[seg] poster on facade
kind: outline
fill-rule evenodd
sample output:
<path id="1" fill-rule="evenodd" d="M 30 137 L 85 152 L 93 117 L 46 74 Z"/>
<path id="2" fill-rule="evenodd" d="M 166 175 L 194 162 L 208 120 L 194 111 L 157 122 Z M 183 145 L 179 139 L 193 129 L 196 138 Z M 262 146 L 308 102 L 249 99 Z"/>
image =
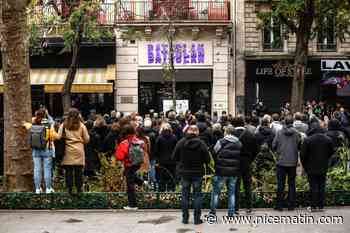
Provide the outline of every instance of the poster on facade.
<path id="1" fill-rule="evenodd" d="M 179 113 L 181 112 L 184 113 L 189 109 L 189 101 L 187 100 L 176 100 L 176 112 Z M 173 105 L 173 101 L 171 100 L 163 100 L 163 111 L 164 113 L 172 109 Z"/>
<path id="2" fill-rule="evenodd" d="M 209 66 L 213 65 L 213 48 L 212 41 L 175 41 L 173 46 L 174 50 L 174 64 L 176 68 L 187 67 L 205 66 Z M 139 62 L 139 66 L 150 67 L 157 67 L 161 68 L 165 65 L 169 64 L 169 46 L 167 41 L 140 41 L 138 51 Z"/>

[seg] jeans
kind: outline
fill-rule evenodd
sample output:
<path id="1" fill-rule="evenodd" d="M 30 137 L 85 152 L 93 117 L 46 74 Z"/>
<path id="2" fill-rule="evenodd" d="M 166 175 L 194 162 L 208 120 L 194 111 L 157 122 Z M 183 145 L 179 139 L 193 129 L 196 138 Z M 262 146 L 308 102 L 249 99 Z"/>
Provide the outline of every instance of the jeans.
<path id="1" fill-rule="evenodd" d="M 308 175 L 308 179 L 310 187 L 311 195 L 311 207 L 314 208 L 318 207 L 322 210 L 324 206 L 325 194 L 326 174 L 322 174 L 324 175 Z"/>
<path id="2" fill-rule="evenodd" d="M 156 160 L 151 160 L 150 163 L 149 177 L 149 181 L 152 183 L 156 183 L 157 182 L 156 175 L 156 167 L 155 169 L 156 165 L 155 167 L 156 163 Z"/>
<path id="3" fill-rule="evenodd" d="M 215 176 L 213 182 L 213 190 L 211 195 L 210 210 L 211 208 L 210 213 L 215 215 L 216 213 L 216 209 L 218 205 L 220 193 L 225 183 L 226 183 L 228 191 L 228 216 L 233 216 L 235 212 L 235 194 L 236 184 L 237 178 L 232 176 L 233 177 L 229 177 Z"/>
<path id="4" fill-rule="evenodd" d="M 202 177 L 183 177 L 182 180 L 182 202 L 181 200 L 182 208 L 183 221 L 188 223 L 189 213 L 189 204 L 190 200 L 191 186 L 193 187 L 194 205 L 194 222 L 197 223 L 199 222 L 201 217 L 202 199 Z"/>
<path id="5" fill-rule="evenodd" d="M 83 179 L 83 166 L 65 165 L 67 166 L 64 166 L 65 171 L 66 185 L 69 193 L 72 193 L 73 187 L 73 179 L 78 193 L 82 191 Z"/>
<path id="6" fill-rule="evenodd" d="M 243 183 L 245 194 L 245 198 L 248 210 L 252 208 L 252 203 L 251 199 L 252 197 L 251 186 L 252 182 L 251 169 L 249 166 L 248 168 L 242 169 L 241 172 L 240 176 L 237 177 L 236 187 L 235 194 L 235 207 L 236 211 L 238 211 L 240 207 L 239 202 L 240 204 L 240 189 L 241 181 L 242 179 Z"/>
<path id="7" fill-rule="evenodd" d="M 296 202 L 296 186 L 295 182 L 296 176 L 296 167 L 288 167 L 277 165 L 277 208 L 283 208 L 284 191 L 286 178 L 288 175 L 288 208 L 295 208 Z"/>
<path id="8" fill-rule="evenodd" d="M 52 188 L 52 156 L 53 154 L 51 150 L 41 150 L 33 149 L 32 151 L 34 167 L 34 179 L 35 189 L 40 189 L 41 185 L 42 175 L 42 165 L 44 169 L 44 177 L 46 190 Z"/>
<path id="9" fill-rule="evenodd" d="M 143 180 L 138 177 L 136 173 L 140 168 L 140 166 L 133 166 L 129 167 L 126 167 L 124 171 L 124 175 L 126 178 L 127 188 L 128 202 L 128 206 L 131 207 L 137 207 L 136 195 L 135 190 L 135 185 L 136 183 L 139 187 L 140 186 L 145 182 Z"/>

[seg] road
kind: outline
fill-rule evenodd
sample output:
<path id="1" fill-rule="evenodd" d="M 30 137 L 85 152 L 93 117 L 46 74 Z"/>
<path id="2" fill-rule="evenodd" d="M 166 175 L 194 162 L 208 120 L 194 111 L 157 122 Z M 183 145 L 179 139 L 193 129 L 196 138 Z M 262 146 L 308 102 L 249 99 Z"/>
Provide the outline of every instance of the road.
<path id="1" fill-rule="evenodd" d="M 177 210 L 140 210 L 136 212 L 128 212 L 117 210 L 83 210 L 61 211 L 53 210 L 41 211 L 0 211 L 0 233 L 217 233 L 236 232 L 259 233 L 342 233 L 350 232 L 350 207 L 344 207 L 340 208 L 332 208 L 320 213 L 310 213 L 303 209 L 292 211 L 277 212 L 269 209 L 262 209 L 256 210 L 250 215 L 246 215 L 243 210 L 239 216 L 241 216 L 241 221 L 246 221 L 251 220 L 252 222 L 224 224 L 224 218 L 225 212 L 221 211 L 218 214 L 218 218 L 217 223 L 211 225 L 207 223 L 198 226 L 192 225 L 192 218 L 189 225 L 185 225 L 181 224 L 181 213 Z M 295 224 L 278 224 L 276 223 L 289 221 Z M 322 224 L 319 222 L 329 222 L 333 221 L 333 224 Z M 318 220 L 318 224 L 309 222 Z M 266 224 L 275 221 L 276 224 Z"/>

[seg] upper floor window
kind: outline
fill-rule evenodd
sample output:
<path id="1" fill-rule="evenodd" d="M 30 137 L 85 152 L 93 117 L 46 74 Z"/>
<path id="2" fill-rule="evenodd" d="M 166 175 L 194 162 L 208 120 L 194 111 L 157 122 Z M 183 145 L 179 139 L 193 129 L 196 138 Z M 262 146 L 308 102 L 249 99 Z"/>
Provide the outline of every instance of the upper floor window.
<path id="1" fill-rule="evenodd" d="M 319 28 L 317 35 L 317 50 L 320 51 L 324 52 L 331 51 L 336 51 L 337 47 L 337 43 L 335 31 L 335 18 L 331 16 L 326 16 L 328 17 L 325 17 L 323 22 L 320 23 Z"/>
<path id="2" fill-rule="evenodd" d="M 275 20 L 272 16 L 267 25 L 264 26 L 263 31 L 263 50 L 266 51 L 282 51 L 283 49 L 283 34 L 282 36 L 283 29 L 282 24 L 280 24 L 276 18 Z"/>

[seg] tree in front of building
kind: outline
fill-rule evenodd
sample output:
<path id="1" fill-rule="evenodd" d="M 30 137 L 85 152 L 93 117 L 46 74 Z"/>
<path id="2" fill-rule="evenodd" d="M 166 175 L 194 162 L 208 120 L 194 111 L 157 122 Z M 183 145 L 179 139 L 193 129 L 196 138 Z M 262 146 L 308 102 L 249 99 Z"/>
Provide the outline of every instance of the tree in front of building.
<path id="1" fill-rule="evenodd" d="M 32 191 L 33 187 L 33 175 L 31 150 L 27 134 L 22 125 L 23 121 L 31 122 L 31 97 L 29 71 L 30 71 L 29 60 L 29 49 L 27 15 L 27 8 L 30 3 L 30 0 L 2 0 L 0 3 L 0 23 L 2 64 L 4 83 L 4 151 L 5 190 L 10 191 Z"/>
<path id="2" fill-rule="evenodd" d="M 62 34 L 64 41 L 64 48 L 61 53 L 71 53 L 71 62 L 63 88 L 62 95 L 63 111 L 67 112 L 71 106 L 71 91 L 76 75 L 78 67 L 80 50 L 81 46 L 84 42 L 98 42 L 104 39 L 111 39 L 113 36 L 112 32 L 106 27 L 102 26 L 101 17 L 100 13 L 102 12 L 101 4 L 105 1 L 101 0 L 37 0 L 37 5 L 33 7 L 42 7 L 44 13 L 41 24 L 47 27 L 45 28 L 40 28 L 45 32 L 39 33 L 34 29 L 39 27 L 33 25 L 38 22 L 33 22 L 32 27 L 32 40 L 33 49 L 38 47 L 38 41 L 42 41 L 41 37 L 48 35 L 52 32 L 55 27 L 59 27 L 59 33 Z M 43 43 L 39 43 L 39 47 L 47 45 L 45 41 Z M 55 14 L 51 14 L 50 8 L 54 10 Z"/>
<path id="3" fill-rule="evenodd" d="M 267 12 L 257 14 L 262 21 L 264 27 L 271 25 L 271 19 L 283 25 L 286 31 L 283 35 L 294 34 L 296 38 L 296 44 L 294 56 L 294 73 L 291 97 L 291 108 L 293 112 L 302 111 L 304 99 L 304 87 L 305 69 L 307 65 L 309 50 L 309 44 L 311 40 L 320 34 L 325 23 L 325 19 L 330 18 L 334 19 L 334 28 L 336 36 L 341 40 L 345 39 L 346 34 L 349 34 L 350 10 L 350 1 L 336 0 L 282 0 L 278 1 L 268 1 L 269 4 L 272 4 L 271 10 Z"/>

